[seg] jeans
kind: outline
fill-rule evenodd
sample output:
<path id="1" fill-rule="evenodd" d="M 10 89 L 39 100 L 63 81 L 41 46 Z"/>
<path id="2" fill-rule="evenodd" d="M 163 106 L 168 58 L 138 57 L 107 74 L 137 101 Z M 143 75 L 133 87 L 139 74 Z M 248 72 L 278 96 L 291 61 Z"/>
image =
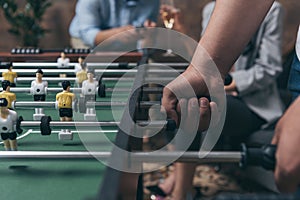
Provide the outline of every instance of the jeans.
<path id="1" fill-rule="evenodd" d="M 295 100 L 300 94 L 300 64 L 299 59 L 295 53 L 294 58 L 294 59 L 291 67 L 289 79 L 288 84 L 288 88 L 290 91 L 292 95 L 292 100 Z"/>

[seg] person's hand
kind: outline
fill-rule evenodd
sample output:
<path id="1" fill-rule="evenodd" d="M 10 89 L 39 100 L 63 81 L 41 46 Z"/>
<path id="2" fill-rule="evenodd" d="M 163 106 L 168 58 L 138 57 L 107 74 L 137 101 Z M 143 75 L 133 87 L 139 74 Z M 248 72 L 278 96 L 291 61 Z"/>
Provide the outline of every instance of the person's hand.
<path id="1" fill-rule="evenodd" d="M 217 106 L 214 102 L 210 102 L 207 98 L 203 97 L 198 99 L 196 98 L 184 99 L 180 99 L 176 107 L 176 112 L 179 113 L 180 119 L 180 123 L 182 123 L 182 129 L 186 132 L 201 131 L 199 132 L 205 131 L 208 127 L 209 126 L 212 112 L 216 112 L 217 110 Z M 197 130 L 193 130 L 194 127 L 197 127 Z"/>
<path id="2" fill-rule="evenodd" d="M 234 96 L 238 96 L 238 94 L 235 82 L 233 79 L 232 81 L 229 85 L 225 85 L 224 88 L 224 89 L 227 95 L 228 94 Z"/>
<path id="3" fill-rule="evenodd" d="M 194 97 L 194 94 L 199 95 L 206 96 L 208 95 L 207 88 L 202 77 L 201 77 L 197 71 L 197 70 L 190 66 L 186 70 L 186 71 L 179 76 L 173 81 L 166 86 L 165 86 L 163 90 L 162 105 L 164 108 L 166 112 L 167 116 L 174 120 L 178 125 L 179 121 L 179 117 L 180 117 L 177 112 L 177 107 L 178 99 L 182 98 L 187 99 Z"/>
<path id="4" fill-rule="evenodd" d="M 142 38 L 141 37 L 139 33 L 135 31 L 135 27 L 131 25 L 125 25 L 127 26 L 123 26 L 115 29 L 119 29 L 118 32 L 121 33 L 126 31 L 130 31 L 131 32 L 126 32 L 126 33 L 119 36 L 118 35 L 118 39 L 121 43 L 126 44 L 135 43 L 138 39 Z"/>
<path id="5" fill-rule="evenodd" d="M 186 33 L 186 30 L 184 28 L 183 23 L 184 25 L 182 14 L 179 9 L 175 8 L 171 6 L 166 5 L 162 5 L 160 8 L 160 16 L 163 21 L 173 19 L 174 21 L 174 23 L 172 25 L 172 29 L 182 33 Z"/>
<path id="6" fill-rule="evenodd" d="M 299 147 L 300 137 L 300 125 L 299 121 L 300 113 L 300 98 L 297 98 L 294 103 L 290 106 L 286 112 L 277 124 L 275 130 L 275 134 L 273 138 L 272 143 L 277 145 L 276 159 L 275 176 L 275 180 L 279 190 L 283 192 L 295 192 L 300 183 L 300 159 L 299 155 L 300 151 Z"/>
<path id="7" fill-rule="evenodd" d="M 143 25 L 144 27 L 148 28 L 152 27 L 156 27 L 156 22 L 154 22 L 150 20 L 146 20 Z"/>

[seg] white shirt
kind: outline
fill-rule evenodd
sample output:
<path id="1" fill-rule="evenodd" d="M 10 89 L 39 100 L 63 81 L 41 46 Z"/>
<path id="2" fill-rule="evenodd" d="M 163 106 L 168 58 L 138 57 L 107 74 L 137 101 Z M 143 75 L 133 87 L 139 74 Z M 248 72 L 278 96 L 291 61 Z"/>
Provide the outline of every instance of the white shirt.
<path id="1" fill-rule="evenodd" d="M 63 58 L 58 58 L 57 60 L 58 68 L 68 68 L 70 61 L 70 59 L 69 58 L 61 59 Z"/>
<path id="2" fill-rule="evenodd" d="M 15 127 L 17 120 L 17 114 L 16 112 L 12 110 L 8 110 L 9 113 L 6 119 L 0 117 L 0 132 L 3 133 L 10 133 L 16 131 L 16 127 Z"/>
<path id="3" fill-rule="evenodd" d="M 97 86 L 98 86 L 98 82 L 97 81 L 89 82 L 88 80 L 84 80 L 86 81 L 83 81 L 82 86 L 82 94 L 85 95 L 94 95 L 96 94 Z"/>
<path id="4" fill-rule="evenodd" d="M 297 38 L 296 43 L 296 53 L 299 60 L 300 60 L 300 25 L 299 25 Z"/>
<path id="5" fill-rule="evenodd" d="M 77 63 L 74 65 L 74 72 L 76 76 L 76 73 L 80 71 L 81 70 L 82 70 L 81 64 Z"/>
<path id="6" fill-rule="evenodd" d="M 31 94 L 36 95 L 42 95 L 46 93 L 46 87 L 48 87 L 48 83 L 47 81 L 43 81 L 40 83 L 39 83 L 35 80 L 31 82 L 31 86 L 30 90 Z"/>

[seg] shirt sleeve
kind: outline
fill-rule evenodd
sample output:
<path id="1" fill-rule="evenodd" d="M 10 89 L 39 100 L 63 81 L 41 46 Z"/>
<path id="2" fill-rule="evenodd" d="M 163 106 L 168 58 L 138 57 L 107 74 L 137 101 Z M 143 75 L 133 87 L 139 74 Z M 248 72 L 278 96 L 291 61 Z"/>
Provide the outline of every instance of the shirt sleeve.
<path id="1" fill-rule="evenodd" d="M 213 12 L 215 4 L 215 2 L 211 2 L 209 3 L 203 8 L 202 15 L 202 30 L 201 35 L 203 35 L 205 30 L 206 30 L 208 24 L 211 16 Z"/>
<path id="2" fill-rule="evenodd" d="M 244 70 L 237 70 L 231 73 L 232 77 L 235 81 L 237 89 L 240 95 L 242 96 L 258 90 L 262 90 L 270 86 L 270 84 L 273 84 L 277 77 L 282 71 L 281 44 L 282 39 L 283 21 L 282 23 L 283 15 L 283 11 L 281 5 L 278 3 L 274 4 L 264 21 L 261 28 L 263 32 L 261 38 L 260 45 L 254 48 L 258 48 L 257 53 L 252 65 L 248 69 Z"/>
<path id="3" fill-rule="evenodd" d="M 76 9 L 76 13 L 78 20 L 79 31 L 80 37 L 84 42 L 86 44 L 90 46 L 94 46 L 95 37 L 100 30 L 101 18 L 99 11 L 100 11 L 100 5 L 99 0 L 80 0 L 77 2 Z"/>

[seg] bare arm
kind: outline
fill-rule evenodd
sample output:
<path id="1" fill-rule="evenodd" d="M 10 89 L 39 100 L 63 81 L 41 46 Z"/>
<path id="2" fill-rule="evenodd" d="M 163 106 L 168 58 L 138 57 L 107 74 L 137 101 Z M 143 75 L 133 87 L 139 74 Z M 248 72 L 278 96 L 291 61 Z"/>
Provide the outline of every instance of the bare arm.
<path id="1" fill-rule="evenodd" d="M 184 73 L 169 84 L 164 89 L 162 104 L 169 116 L 177 121 L 178 117 L 176 111 L 177 98 L 176 98 L 175 93 L 180 94 L 181 97 L 185 95 L 189 98 L 189 94 L 186 92 L 187 85 L 183 78 L 185 78 L 195 91 L 197 95 L 207 95 L 207 89 L 204 82 L 203 74 L 214 74 L 209 71 L 212 61 L 216 64 L 223 78 L 224 78 L 227 73 L 263 20 L 274 0 L 238 0 L 225 0 L 227 1 L 217 0 L 215 8 L 207 28 L 194 55 L 192 63 L 196 64 L 195 66 L 190 65 Z M 208 72 L 202 73 L 203 70 Z"/>
<path id="2" fill-rule="evenodd" d="M 97 33 L 95 40 L 95 45 L 98 45 L 99 44 L 110 37 L 114 35 L 122 32 L 125 31 L 129 30 L 134 29 L 134 27 L 130 25 L 127 26 L 119 27 L 106 30 L 102 30 Z"/>
<path id="3" fill-rule="evenodd" d="M 252 1 L 244 0 L 225 0 L 227 1 L 217 0 L 215 9 L 207 28 L 202 38 L 201 37 L 200 43 L 208 53 L 217 65 L 219 69 L 223 74 L 227 73 L 244 48 L 263 20 L 274 0 L 250 0 Z"/>

